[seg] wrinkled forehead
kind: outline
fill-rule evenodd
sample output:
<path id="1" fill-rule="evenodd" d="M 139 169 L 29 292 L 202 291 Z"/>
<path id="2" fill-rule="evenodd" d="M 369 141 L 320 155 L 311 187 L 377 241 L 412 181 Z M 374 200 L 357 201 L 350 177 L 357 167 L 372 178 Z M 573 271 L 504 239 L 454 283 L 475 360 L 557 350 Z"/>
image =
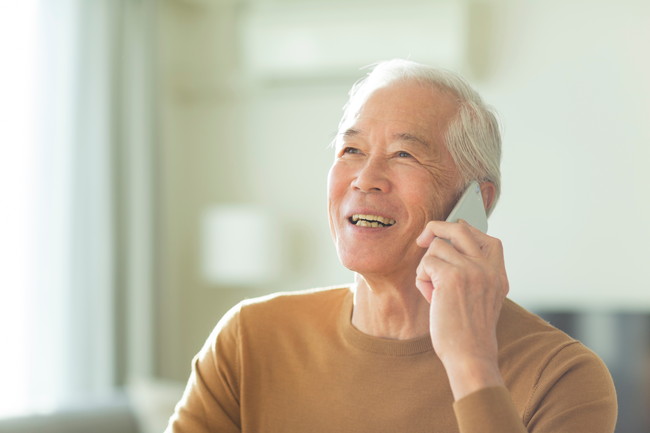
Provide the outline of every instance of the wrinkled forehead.
<path id="1" fill-rule="evenodd" d="M 371 119 L 377 121 L 392 122 L 410 124 L 422 132 L 427 131 L 436 135 L 446 132 L 448 123 L 457 115 L 459 104 L 458 99 L 455 94 L 443 88 L 411 81 L 389 83 L 380 87 L 375 86 L 367 90 L 361 89 L 352 96 L 339 125 L 339 134 L 343 133 L 363 121 Z"/>

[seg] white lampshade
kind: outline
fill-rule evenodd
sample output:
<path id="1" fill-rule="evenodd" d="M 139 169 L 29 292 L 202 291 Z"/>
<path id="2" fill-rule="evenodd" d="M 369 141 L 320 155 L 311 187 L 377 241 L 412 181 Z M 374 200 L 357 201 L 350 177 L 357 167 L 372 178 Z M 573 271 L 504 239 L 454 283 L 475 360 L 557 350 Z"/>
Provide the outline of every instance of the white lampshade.
<path id="1" fill-rule="evenodd" d="M 279 273 L 282 254 L 282 245 L 279 227 L 268 213 L 257 207 L 246 205 L 219 205 L 211 207 L 205 211 L 202 220 L 202 272 L 205 279 L 212 284 L 223 286 L 251 286 L 264 284 L 277 277 Z"/>

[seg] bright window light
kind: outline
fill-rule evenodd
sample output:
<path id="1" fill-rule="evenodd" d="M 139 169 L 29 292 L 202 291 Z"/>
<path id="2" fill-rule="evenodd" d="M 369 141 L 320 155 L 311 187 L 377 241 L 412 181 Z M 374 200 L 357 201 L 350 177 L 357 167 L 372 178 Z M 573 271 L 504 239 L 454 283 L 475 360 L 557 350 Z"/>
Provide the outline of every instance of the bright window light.
<path id="1" fill-rule="evenodd" d="M 0 416 L 20 413 L 26 410 L 29 378 L 28 357 L 30 341 L 27 337 L 30 320 L 29 310 L 30 298 L 35 281 L 33 262 L 36 254 L 35 224 L 37 201 L 37 145 L 36 141 L 37 115 L 36 103 L 38 48 L 38 6 L 36 0 L 26 0 L 17 2 L 1 2 L 0 7 L 0 69 L 2 73 L 0 83 L 0 117 L 3 125 L 0 129 L 0 142 L 2 146 L 2 157 L 0 162 L 0 259 L 2 270 L 0 274 L 0 340 L 3 347 L 3 354 L 0 358 Z"/>

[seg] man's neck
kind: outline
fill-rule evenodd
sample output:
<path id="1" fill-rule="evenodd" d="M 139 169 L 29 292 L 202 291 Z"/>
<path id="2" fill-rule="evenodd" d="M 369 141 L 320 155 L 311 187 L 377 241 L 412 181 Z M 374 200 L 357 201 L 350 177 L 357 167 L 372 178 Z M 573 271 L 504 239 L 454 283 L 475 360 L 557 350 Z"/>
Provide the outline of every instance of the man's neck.
<path id="1" fill-rule="evenodd" d="M 378 280 L 367 279 L 357 274 L 356 278 L 352 324 L 363 333 L 374 336 L 386 338 L 403 340 L 421 337 L 429 333 L 429 306 L 414 284 L 399 285 L 384 279 Z"/>

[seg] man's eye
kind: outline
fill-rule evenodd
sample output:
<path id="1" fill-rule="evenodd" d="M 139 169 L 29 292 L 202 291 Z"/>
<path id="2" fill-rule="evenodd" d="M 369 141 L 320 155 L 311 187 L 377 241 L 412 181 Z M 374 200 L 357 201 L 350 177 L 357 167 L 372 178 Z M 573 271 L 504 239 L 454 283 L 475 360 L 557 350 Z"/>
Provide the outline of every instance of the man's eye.
<path id="1" fill-rule="evenodd" d="M 360 152 L 360 150 L 356 148 L 350 147 L 345 147 L 342 152 L 342 154 L 359 154 Z"/>
<path id="2" fill-rule="evenodd" d="M 410 158 L 413 156 L 407 152 L 403 151 L 401 151 L 397 153 L 397 156 L 400 158 Z"/>

